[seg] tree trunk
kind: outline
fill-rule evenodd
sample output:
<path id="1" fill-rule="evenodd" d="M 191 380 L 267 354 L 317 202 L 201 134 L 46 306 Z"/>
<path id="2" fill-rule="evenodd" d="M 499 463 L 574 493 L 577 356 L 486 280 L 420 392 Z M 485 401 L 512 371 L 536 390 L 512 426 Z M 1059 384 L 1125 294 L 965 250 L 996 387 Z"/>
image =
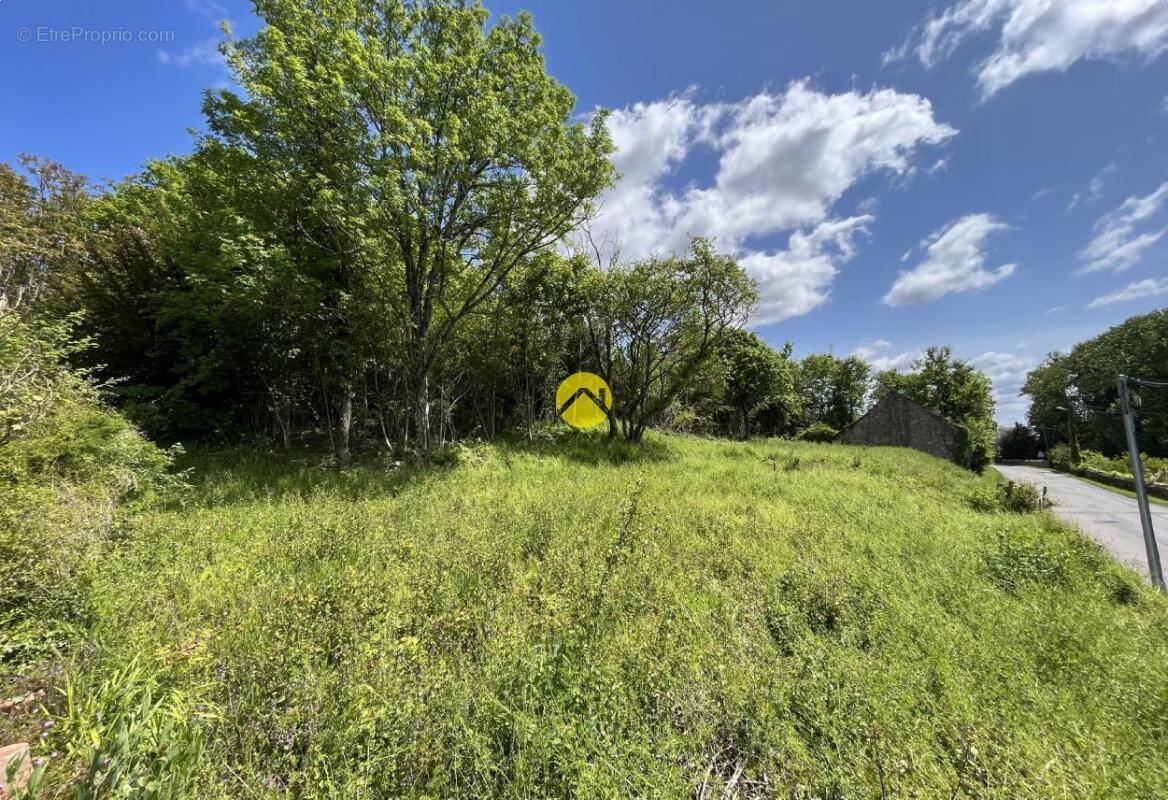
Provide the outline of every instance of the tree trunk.
<path id="1" fill-rule="evenodd" d="M 418 453 L 423 463 L 429 463 L 431 454 L 430 402 L 429 401 L 429 376 L 427 370 L 421 370 L 415 382 L 415 427 Z"/>
<path id="2" fill-rule="evenodd" d="M 350 468 L 352 460 L 351 456 L 350 439 L 352 423 L 353 405 L 353 392 L 349 389 L 345 389 L 341 400 L 340 411 L 337 426 L 336 450 L 335 454 L 338 467 L 343 470 Z"/>

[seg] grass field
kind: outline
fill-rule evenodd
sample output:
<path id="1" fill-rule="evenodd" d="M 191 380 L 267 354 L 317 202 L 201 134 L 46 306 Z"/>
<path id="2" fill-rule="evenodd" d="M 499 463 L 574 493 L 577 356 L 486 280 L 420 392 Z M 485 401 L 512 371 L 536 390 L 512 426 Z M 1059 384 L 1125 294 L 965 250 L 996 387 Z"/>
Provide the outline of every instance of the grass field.
<path id="1" fill-rule="evenodd" d="M 290 461 L 238 451 L 188 458 L 190 491 L 149 505 L 121 526 L 92 570 L 95 627 L 48 706 L 56 716 L 40 742 L 42 797 L 322 798 L 767 797 L 1152 798 L 1168 787 L 1168 603 L 1050 515 L 985 511 L 992 483 L 917 453 L 776 441 L 747 444 L 655 437 L 643 451 L 585 436 L 566 436 L 538 443 L 466 447 L 430 470 L 369 462 L 341 476 L 313 458 Z"/>

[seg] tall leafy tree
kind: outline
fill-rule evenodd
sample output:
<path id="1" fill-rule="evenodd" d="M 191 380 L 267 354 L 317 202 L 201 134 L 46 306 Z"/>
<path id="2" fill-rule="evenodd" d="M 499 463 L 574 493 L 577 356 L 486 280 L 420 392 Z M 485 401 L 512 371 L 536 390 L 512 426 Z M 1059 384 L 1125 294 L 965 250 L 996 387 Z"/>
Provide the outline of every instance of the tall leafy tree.
<path id="1" fill-rule="evenodd" d="M 855 356 L 840 359 L 830 354 L 811 354 L 800 363 L 798 373 L 798 388 L 803 401 L 803 425 L 807 427 L 821 423 L 838 430 L 854 422 L 861 415 L 871 382 L 871 369 L 867 363 Z"/>
<path id="2" fill-rule="evenodd" d="M 88 181 L 55 162 L 23 155 L 19 160 L 19 169 L 0 163 L 0 308 L 15 309 L 34 305 L 52 290 L 60 290 L 68 285 L 77 266 L 84 258 L 84 231 L 82 213 L 90 198 Z"/>
<path id="3" fill-rule="evenodd" d="M 746 440 L 753 434 L 756 421 L 763 417 L 773 418 L 770 433 L 776 433 L 797 410 L 799 403 L 795 387 L 795 369 L 790 359 L 790 345 L 782 352 L 776 351 L 754 333 L 739 329 L 728 330 L 718 349 L 724 363 L 724 401 L 733 411 L 737 419 L 737 436 Z"/>
<path id="4" fill-rule="evenodd" d="M 502 19 L 488 27 L 488 13 L 480 4 L 456 0 L 257 0 L 255 9 L 266 25 L 256 37 L 230 46 L 230 60 L 246 95 L 222 92 L 207 104 L 212 130 L 227 144 L 254 154 L 284 186 L 294 210 L 286 220 L 303 243 L 304 260 L 327 279 L 323 307 L 336 347 L 328 367 L 335 375 L 342 428 L 348 416 L 362 354 L 348 335 L 356 329 L 351 306 L 363 292 L 380 299 L 403 328 L 412 385 L 416 444 L 424 458 L 430 453 L 430 381 L 437 361 L 463 321 L 486 303 L 515 267 L 555 244 L 588 214 L 591 200 L 612 182 L 611 143 L 599 114 L 590 129 L 569 122 L 575 101 L 569 91 L 548 76 L 530 15 Z"/>
<path id="5" fill-rule="evenodd" d="M 1066 441 L 1072 425 L 1076 436 L 1086 448 L 1112 455 L 1125 451 L 1126 446 L 1117 400 L 1116 377 L 1120 372 L 1139 378 L 1168 381 L 1168 308 L 1133 317 L 1093 338 L 1078 344 L 1068 353 L 1052 355 L 1029 374 L 1022 392 L 1031 398 L 1030 424 L 1045 426 L 1052 441 Z M 1168 455 L 1168 392 L 1153 389 L 1139 392 L 1140 407 L 1137 411 L 1141 448 L 1153 455 Z"/>

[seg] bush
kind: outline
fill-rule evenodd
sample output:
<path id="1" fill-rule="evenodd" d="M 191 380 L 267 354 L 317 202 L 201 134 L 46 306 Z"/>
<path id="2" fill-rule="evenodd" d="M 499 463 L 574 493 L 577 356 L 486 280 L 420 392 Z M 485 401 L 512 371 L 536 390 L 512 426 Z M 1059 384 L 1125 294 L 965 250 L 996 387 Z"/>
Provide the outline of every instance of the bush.
<path id="1" fill-rule="evenodd" d="M 839 434 L 839 431 L 827 424 L 821 422 L 815 424 L 804 430 L 798 433 L 796 438 L 800 441 L 824 443 L 833 442 Z"/>
<path id="2" fill-rule="evenodd" d="M 1073 464 L 1072 449 L 1068 444 L 1062 443 L 1053 446 L 1050 451 L 1049 456 L 1050 460 L 1054 467 L 1061 469 L 1070 469 L 1077 465 Z"/>
<path id="3" fill-rule="evenodd" d="M 1095 451 L 1085 450 L 1082 454 L 1081 466 L 1101 471 L 1130 476 L 1132 471 L 1130 459 L 1127 453 L 1109 457 Z M 1168 482 L 1168 459 L 1151 457 L 1146 454 L 1141 454 L 1141 459 L 1147 481 L 1157 483 Z"/>
<path id="4" fill-rule="evenodd" d="M 1003 511 L 1013 513 L 1032 513 L 1042 509 L 1042 495 L 1037 486 L 1031 483 L 1011 481 L 994 487 L 979 487 L 969 496 L 969 505 L 976 510 L 986 513 Z"/>
<path id="5" fill-rule="evenodd" d="M 172 458 L 149 442 L 119 415 L 100 406 L 94 387 L 60 363 L 69 350 L 65 328 L 58 326 L 39 327 L 23 322 L 10 312 L 0 317 L 6 339 L 0 349 L 0 418 L 3 422 L 0 452 L 0 563 L 5 567 L 0 583 L 0 667 L 20 664 L 61 647 L 76 626 L 87 618 L 88 571 L 97 545 L 113 530 L 119 505 L 161 483 Z"/>

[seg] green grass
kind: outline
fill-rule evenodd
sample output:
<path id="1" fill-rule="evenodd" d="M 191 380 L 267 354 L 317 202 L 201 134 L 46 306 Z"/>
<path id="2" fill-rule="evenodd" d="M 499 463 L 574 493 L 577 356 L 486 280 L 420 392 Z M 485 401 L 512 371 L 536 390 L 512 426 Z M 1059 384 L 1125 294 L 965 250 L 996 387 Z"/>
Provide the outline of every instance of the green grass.
<path id="1" fill-rule="evenodd" d="M 582 435 L 548 441 L 462 448 L 457 463 L 426 469 L 369 463 L 337 476 L 316 459 L 285 460 L 237 451 L 190 459 L 192 489 L 180 499 L 154 503 L 120 527 L 92 573 L 95 628 L 67 674 L 67 691 L 50 705 L 57 719 L 42 743 L 44 796 L 117 797 L 427 798 L 812 797 L 1147 798 L 1162 795 L 1168 775 L 1168 603 L 1050 515 L 983 511 L 991 482 L 914 452 L 781 442 L 735 443 L 656 437 L 644 451 Z"/>

